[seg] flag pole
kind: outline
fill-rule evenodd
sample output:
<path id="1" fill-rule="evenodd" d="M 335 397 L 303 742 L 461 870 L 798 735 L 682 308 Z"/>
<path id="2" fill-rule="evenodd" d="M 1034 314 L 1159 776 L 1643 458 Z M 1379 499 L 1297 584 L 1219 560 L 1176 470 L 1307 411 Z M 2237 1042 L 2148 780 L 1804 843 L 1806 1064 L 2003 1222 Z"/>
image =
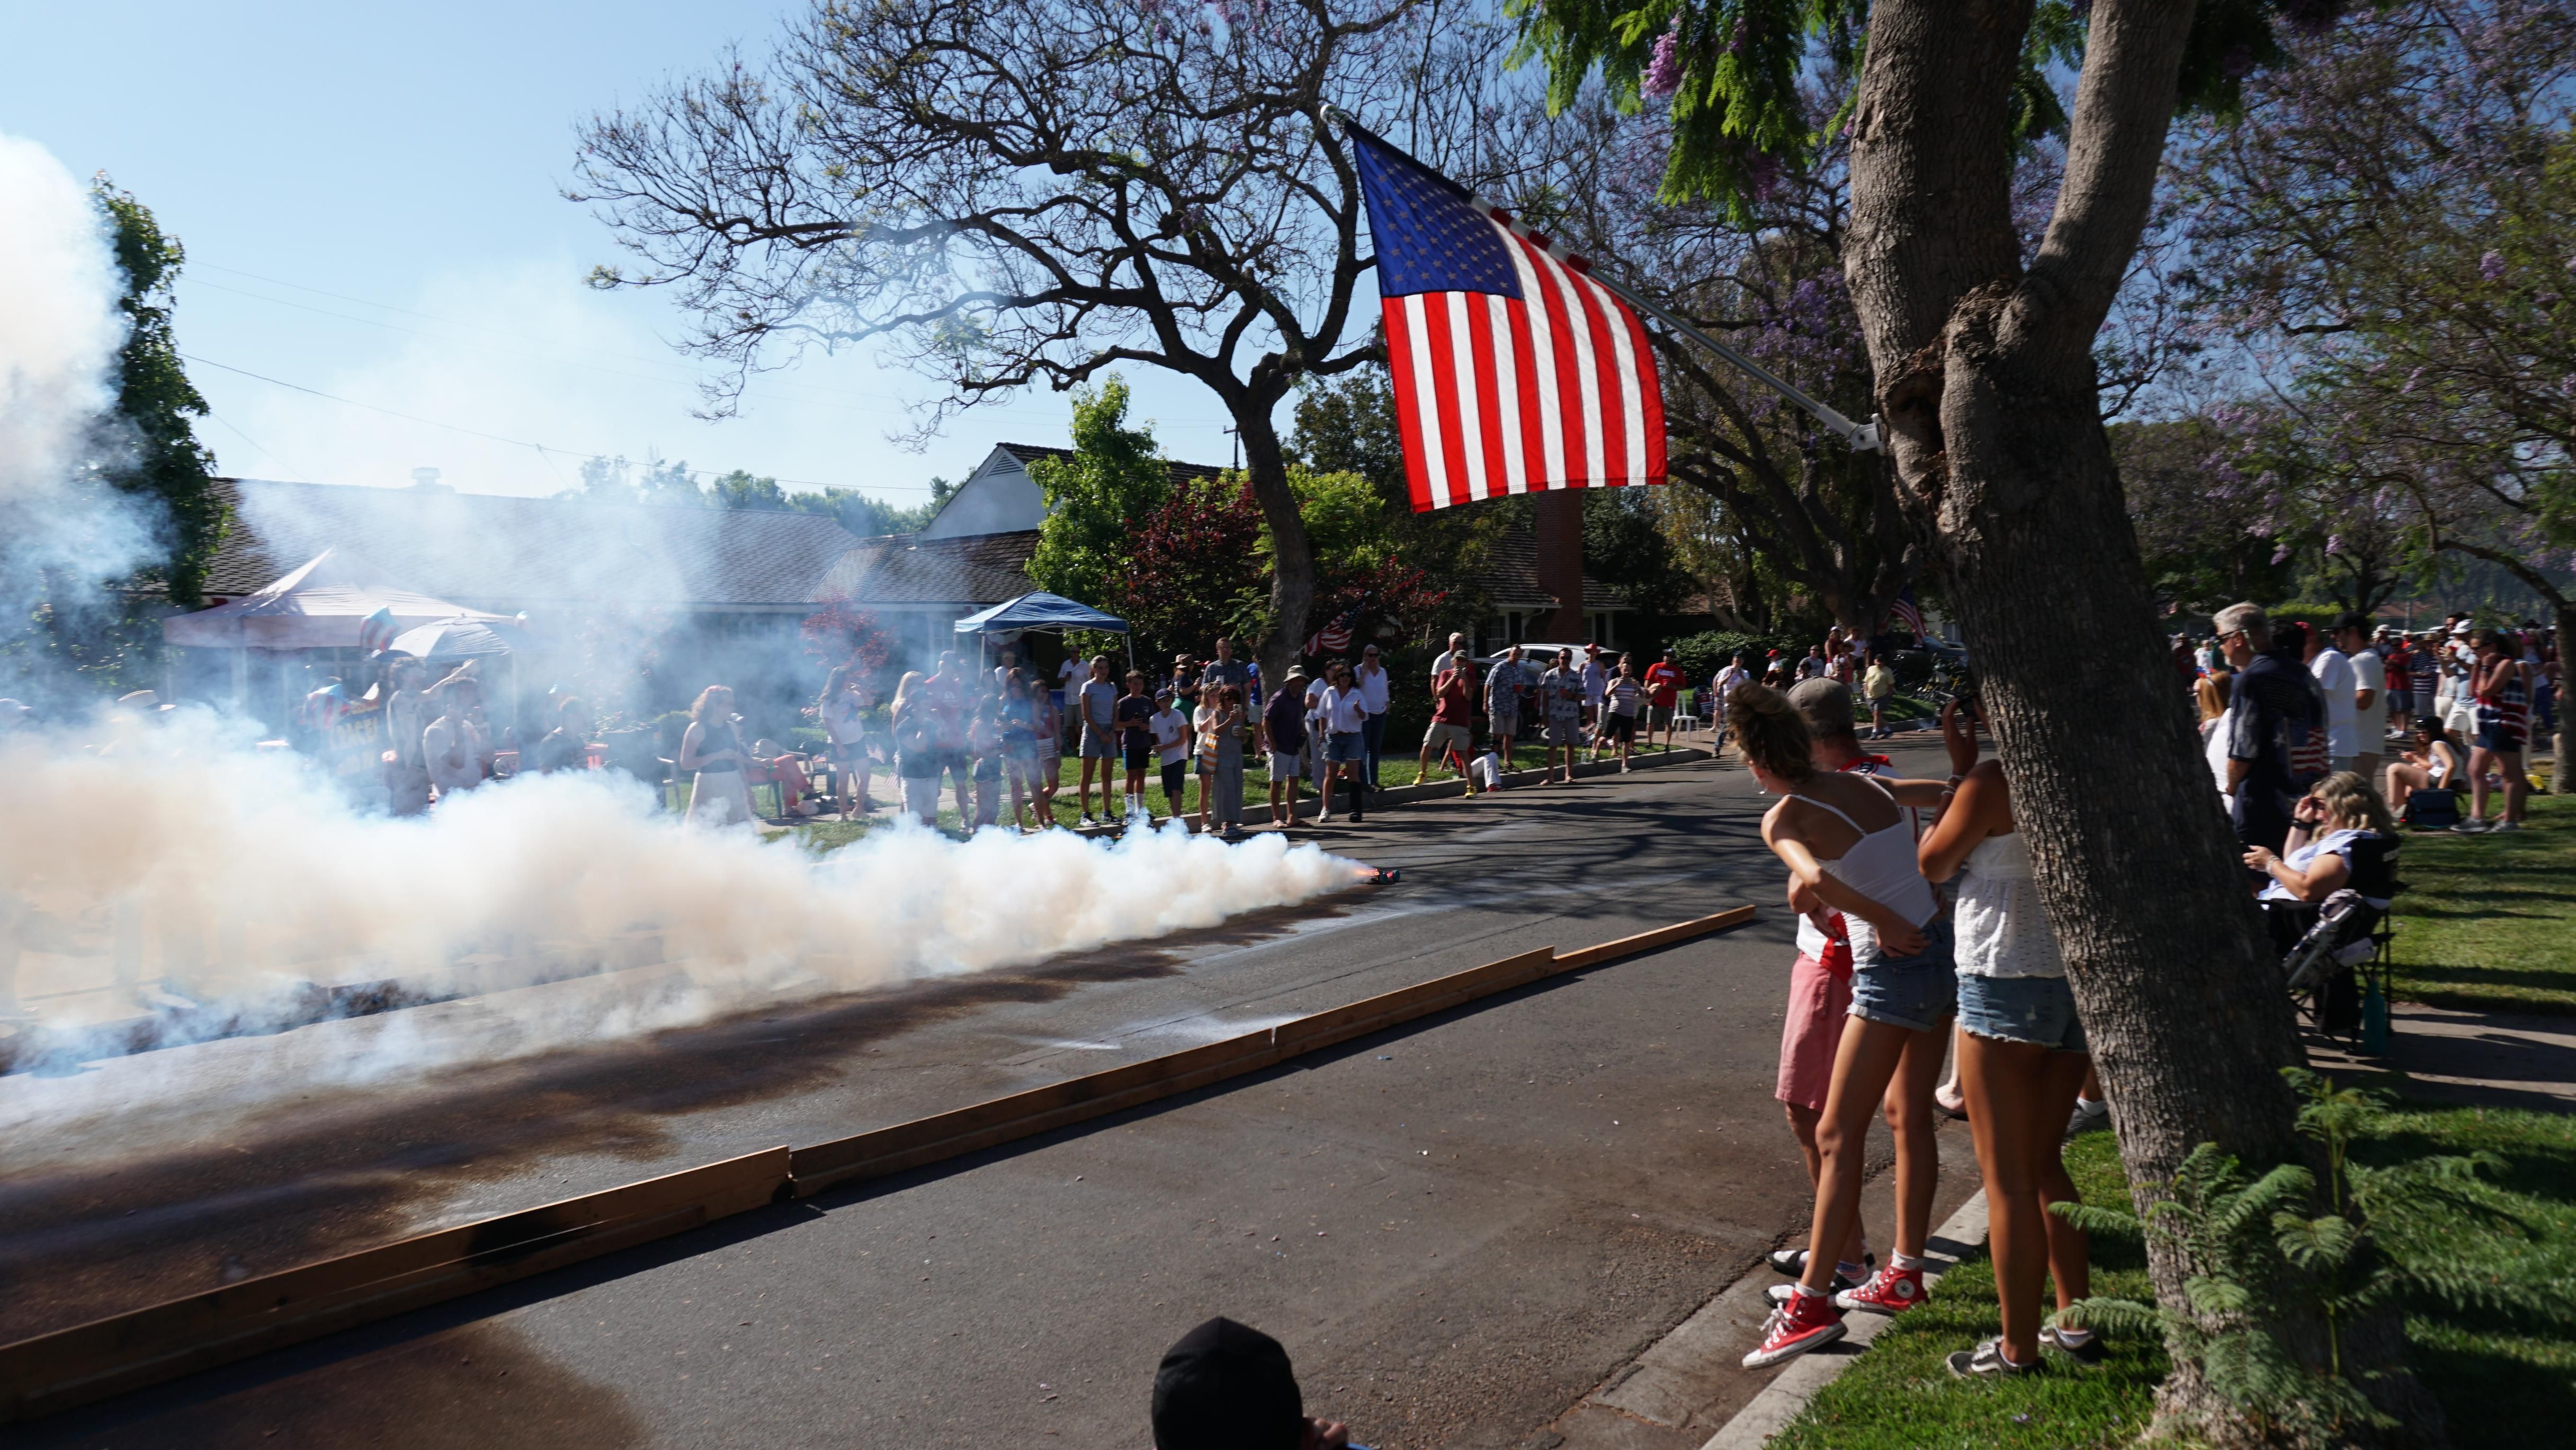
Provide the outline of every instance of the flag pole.
<path id="1" fill-rule="evenodd" d="M 1876 416 L 1866 423 L 1855 423 L 1828 405 L 1812 397 L 1669 310 L 1595 270 L 1585 268 L 1583 275 L 1683 336 L 1689 338 L 1809 412 L 1856 451 L 1884 451 Z"/>

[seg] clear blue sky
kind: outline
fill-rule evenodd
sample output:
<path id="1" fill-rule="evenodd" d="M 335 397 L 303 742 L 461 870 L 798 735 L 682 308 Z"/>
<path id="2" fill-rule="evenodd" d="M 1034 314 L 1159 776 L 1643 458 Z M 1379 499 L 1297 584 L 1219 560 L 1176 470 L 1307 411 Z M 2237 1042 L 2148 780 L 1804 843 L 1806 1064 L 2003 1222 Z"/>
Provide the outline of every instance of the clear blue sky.
<path id="1" fill-rule="evenodd" d="M 1069 406 L 1052 392 L 959 418 L 922 454 L 889 445 L 904 402 L 932 395 L 925 381 L 862 357 L 818 358 L 756 382 L 740 417 L 716 424 L 694 419 L 696 367 L 667 347 L 682 321 L 657 293 L 592 293 L 580 281 L 593 263 L 618 260 L 604 227 L 558 194 L 570 172 L 575 124 L 672 74 L 700 69 L 730 40 L 755 53 L 796 2 L 760 0 L 721 6 L 642 0 L 615 6 L 504 5 L 477 0 L 420 10 L 341 6 L 143 3 L 14 5 L 0 59 L 0 130 L 39 141 L 76 175 L 102 170 L 139 196 L 189 251 L 177 325 L 185 352 L 268 378 L 570 454 L 554 456 L 357 408 L 205 365 L 190 370 L 217 415 L 199 430 L 229 474 L 385 485 L 431 465 L 468 492 L 544 493 L 566 485 L 584 453 L 647 455 L 865 489 L 898 503 L 919 501 L 932 474 L 961 478 L 995 441 L 1062 442 Z M 1144 415 L 1173 456 L 1222 463 L 1231 457 L 1221 408 L 1195 383 L 1130 372 Z"/>

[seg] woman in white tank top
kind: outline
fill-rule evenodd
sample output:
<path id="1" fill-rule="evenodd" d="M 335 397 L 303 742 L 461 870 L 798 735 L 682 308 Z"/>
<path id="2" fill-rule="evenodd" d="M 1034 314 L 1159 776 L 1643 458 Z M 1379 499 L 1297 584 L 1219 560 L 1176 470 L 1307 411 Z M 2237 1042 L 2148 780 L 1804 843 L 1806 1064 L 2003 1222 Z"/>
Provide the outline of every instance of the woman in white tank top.
<path id="1" fill-rule="evenodd" d="M 2088 1359 L 2101 1352 L 2089 1331 L 2042 1328 L 2042 1275 L 2053 1274 L 2061 1309 L 2090 1293 L 2086 1234 L 2049 1211 L 2049 1203 L 2078 1200 L 2059 1147 L 2090 1061 L 2053 930 L 2041 910 L 2023 837 L 2017 831 L 2002 767 L 1990 758 L 1966 770 L 1950 805 L 1920 844 L 1921 870 L 1934 881 L 1960 876 L 1955 908 L 1959 1012 L 1959 1073 L 1987 1194 L 2003 1334 L 1950 1357 L 1959 1374 L 2012 1374 L 2038 1368 L 2042 1343 Z"/>
<path id="2" fill-rule="evenodd" d="M 1894 1123 L 1899 1137 L 1898 1209 L 1894 1254 L 1880 1271 L 1858 1287 L 1830 1294 L 1835 1263 L 1829 1253 L 1809 1252 L 1799 1286 L 1771 1317 L 1746 1367 L 1769 1365 L 1842 1337 L 1841 1309 L 1898 1312 L 1919 1303 L 1937 1165 L 1931 1092 L 1939 1074 L 1955 990 L 1948 923 L 1919 869 L 1904 805 L 1937 806 L 1944 789 L 1934 782 L 1893 782 L 1815 768 L 1806 724 L 1782 693 L 1748 684 L 1729 697 L 1728 723 L 1739 752 L 1763 789 L 1784 798 L 1764 817 L 1764 840 L 1792 871 L 1796 888 L 1845 917 L 1854 963 L 1852 999 L 1816 1139 L 1820 1160 L 1809 1246 L 1846 1244 L 1859 1215 L 1864 1140 L 1871 1120 L 1896 1080 Z"/>

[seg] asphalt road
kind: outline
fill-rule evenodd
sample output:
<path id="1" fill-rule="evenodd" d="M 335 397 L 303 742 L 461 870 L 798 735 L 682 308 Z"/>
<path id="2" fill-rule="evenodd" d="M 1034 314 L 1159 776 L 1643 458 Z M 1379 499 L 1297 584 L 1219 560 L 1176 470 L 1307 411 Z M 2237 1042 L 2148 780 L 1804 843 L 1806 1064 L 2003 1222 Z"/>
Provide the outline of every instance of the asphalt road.
<path id="1" fill-rule="evenodd" d="M 1539 985 L 1195 1095 L 894 1179 L 742 1216 L 701 1232 L 25 1427 L 14 1443 L 92 1447 L 190 1445 L 590 1446 L 1148 1444 L 1144 1407 L 1160 1350 L 1196 1321 L 1221 1311 L 1287 1343 L 1310 1399 L 1376 1446 L 1520 1446 L 1803 1224 L 1805 1181 L 1770 1094 L 1789 954 L 1786 914 L 1773 908 L 1755 926 Z M 1202 933 L 1001 974 L 803 1005 L 617 1049 L 478 1070 L 464 1080 L 316 1106 L 114 1175 L 67 1171 L 0 1191 L 0 1332 L 9 1336 L 415 1230 L 784 1142 L 812 1142 L 1259 1026 L 1540 946 L 1576 947 L 1746 902 L 1777 907 L 1781 874 L 1754 834 L 1761 802 L 1740 769 L 1697 764 L 1485 799 L 1404 806 L 1327 837 L 1336 851 L 1405 869 L 1404 883 Z"/>

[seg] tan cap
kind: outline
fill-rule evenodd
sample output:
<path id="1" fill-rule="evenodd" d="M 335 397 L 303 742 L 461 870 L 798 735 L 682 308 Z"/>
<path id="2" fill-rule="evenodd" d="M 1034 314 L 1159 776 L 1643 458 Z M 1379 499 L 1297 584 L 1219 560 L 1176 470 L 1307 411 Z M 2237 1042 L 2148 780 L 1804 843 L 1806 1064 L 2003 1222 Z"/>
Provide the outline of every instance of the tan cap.
<path id="1" fill-rule="evenodd" d="M 1788 699 L 1804 719 L 1811 733 L 1818 736 L 1832 736 L 1852 733 L 1854 729 L 1853 699 L 1849 686 L 1828 678 L 1813 678 L 1797 684 L 1788 693 Z"/>

